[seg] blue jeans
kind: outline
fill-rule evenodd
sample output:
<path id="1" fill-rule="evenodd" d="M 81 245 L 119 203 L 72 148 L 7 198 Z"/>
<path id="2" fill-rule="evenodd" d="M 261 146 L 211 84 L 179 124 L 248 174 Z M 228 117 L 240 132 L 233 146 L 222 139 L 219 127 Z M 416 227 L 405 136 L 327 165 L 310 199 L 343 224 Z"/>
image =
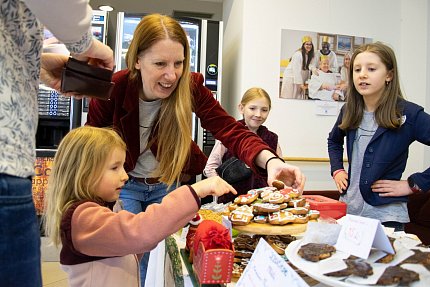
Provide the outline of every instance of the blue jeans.
<path id="1" fill-rule="evenodd" d="M 4 174 L 0 174 L 0 286 L 42 286 L 41 270 L 40 231 L 32 196 L 32 183 L 30 178 L 20 178 Z"/>
<path id="2" fill-rule="evenodd" d="M 120 194 L 120 198 L 123 203 L 125 211 L 126 210 L 136 214 L 140 212 L 145 211 L 147 207 L 151 204 L 156 203 L 161 203 L 162 199 L 171 191 L 177 188 L 174 184 L 169 190 L 166 184 L 161 183 L 153 184 L 148 184 L 137 181 L 131 178 L 125 185 L 122 189 Z M 146 252 L 143 256 L 140 262 L 140 268 L 141 286 L 144 287 L 150 252 Z"/>

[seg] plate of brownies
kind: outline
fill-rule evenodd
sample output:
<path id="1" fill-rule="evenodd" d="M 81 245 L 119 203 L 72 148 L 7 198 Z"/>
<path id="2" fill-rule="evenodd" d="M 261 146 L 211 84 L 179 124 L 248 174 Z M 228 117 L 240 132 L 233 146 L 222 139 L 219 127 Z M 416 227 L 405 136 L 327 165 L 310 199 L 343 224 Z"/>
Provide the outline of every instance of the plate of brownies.
<path id="1" fill-rule="evenodd" d="M 332 286 L 348 287 L 379 286 L 430 286 L 430 247 L 421 245 L 419 240 L 413 239 L 404 234 L 389 238 L 396 252 L 394 256 L 378 250 L 372 250 L 370 256 L 366 259 L 359 258 L 345 253 L 336 249 L 334 246 L 322 243 L 307 243 L 300 240 L 294 241 L 289 244 L 285 252 L 286 256 L 291 263 L 309 276 L 322 283 Z"/>

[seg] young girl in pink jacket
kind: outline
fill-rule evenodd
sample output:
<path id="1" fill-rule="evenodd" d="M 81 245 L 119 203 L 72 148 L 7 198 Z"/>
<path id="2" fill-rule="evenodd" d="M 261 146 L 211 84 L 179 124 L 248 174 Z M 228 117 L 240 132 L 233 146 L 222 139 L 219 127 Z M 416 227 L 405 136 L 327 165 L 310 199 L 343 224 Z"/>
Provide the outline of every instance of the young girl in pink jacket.
<path id="1" fill-rule="evenodd" d="M 126 145 L 116 132 L 108 129 L 89 127 L 80 127 L 69 132 L 62 141 L 56 154 L 47 192 L 45 217 L 46 231 L 56 246 L 62 244 L 60 259 L 61 266 L 68 274 L 70 286 L 140 286 L 139 265 L 139 257 L 152 249 L 163 239 L 178 230 L 194 217 L 200 206 L 200 198 L 209 195 L 222 195 L 230 191 L 236 193 L 230 185 L 218 177 L 212 178 L 178 188 L 167 195 L 160 204 L 151 204 L 145 212 L 134 214 L 124 210 L 114 213 L 113 208 L 117 201 L 121 189 L 128 177 L 123 167 L 126 153 Z"/>

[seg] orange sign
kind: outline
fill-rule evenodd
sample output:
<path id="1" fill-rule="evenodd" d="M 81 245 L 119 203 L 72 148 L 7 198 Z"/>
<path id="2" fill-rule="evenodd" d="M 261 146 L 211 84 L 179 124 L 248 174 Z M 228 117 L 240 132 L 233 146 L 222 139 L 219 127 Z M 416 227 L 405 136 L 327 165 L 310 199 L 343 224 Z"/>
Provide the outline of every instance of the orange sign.
<path id="1" fill-rule="evenodd" d="M 50 174 L 54 157 L 37 157 L 34 167 L 35 171 L 35 175 L 32 180 L 32 188 L 33 198 L 37 213 L 39 215 L 43 213 L 44 205 L 44 199 L 45 193 L 47 189 L 48 183 L 48 177 Z"/>

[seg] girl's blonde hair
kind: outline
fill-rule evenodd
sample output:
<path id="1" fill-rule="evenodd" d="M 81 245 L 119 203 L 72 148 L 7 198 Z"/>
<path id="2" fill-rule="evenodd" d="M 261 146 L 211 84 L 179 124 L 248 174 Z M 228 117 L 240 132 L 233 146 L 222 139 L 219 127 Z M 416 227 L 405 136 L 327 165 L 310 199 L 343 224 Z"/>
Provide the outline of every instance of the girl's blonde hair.
<path id="1" fill-rule="evenodd" d="M 248 103 L 255 99 L 264 98 L 268 101 L 269 107 L 269 111 L 271 108 L 271 99 L 268 93 L 262 88 L 256 87 L 254 87 L 247 90 L 242 97 L 240 104 L 244 106 Z"/>
<path id="2" fill-rule="evenodd" d="M 72 130 L 64 137 L 59 146 L 55 156 L 51 173 L 48 179 L 48 187 L 45 199 L 45 205 L 44 220 L 46 233 L 57 247 L 61 243 L 60 232 L 60 225 L 64 213 L 73 203 L 84 200 L 103 201 L 93 194 L 94 187 L 98 184 L 102 176 L 103 169 L 110 154 L 116 147 L 126 151 L 126 145 L 119 135 L 114 131 L 110 129 L 85 126 Z"/>
<path id="3" fill-rule="evenodd" d="M 171 17 L 158 14 L 151 14 L 144 17 L 138 25 L 134 33 L 132 41 L 126 55 L 126 60 L 127 66 L 130 72 L 129 80 L 138 84 L 142 83 L 140 71 L 134 68 L 139 56 L 157 42 L 161 40 L 168 39 L 180 43 L 184 48 L 184 52 L 183 73 L 175 90 L 168 98 L 162 100 L 158 121 L 156 124 L 158 128 L 157 141 L 158 139 L 157 159 L 159 163 L 158 169 L 154 172 L 154 176 L 160 177 L 160 181 L 170 185 L 179 180 L 182 171 L 189 159 L 192 135 L 191 130 L 192 121 L 193 99 L 191 94 L 190 57 L 190 50 L 187 35 L 179 23 Z"/>
<path id="4" fill-rule="evenodd" d="M 397 103 L 404 98 L 401 90 L 396 58 L 393 50 L 388 46 L 380 42 L 376 42 L 374 43 L 364 44 L 355 50 L 351 58 L 351 68 L 349 72 L 349 79 L 347 93 L 347 101 L 341 124 L 340 123 L 339 128 L 345 130 L 358 128 L 362 120 L 363 114 L 365 108 L 364 101 L 362 96 L 355 87 L 353 79 L 354 65 L 354 61 L 358 54 L 365 52 L 370 52 L 377 55 L 385 66 L 388 72 L 392 73 L 392 79 L 390 82 L 386 82 L 385 88 L 377 104 L 377 107 L 375 111 L 375 119 L 379 126 L 390 129 L 400 128 L 402 112 Z"/>

